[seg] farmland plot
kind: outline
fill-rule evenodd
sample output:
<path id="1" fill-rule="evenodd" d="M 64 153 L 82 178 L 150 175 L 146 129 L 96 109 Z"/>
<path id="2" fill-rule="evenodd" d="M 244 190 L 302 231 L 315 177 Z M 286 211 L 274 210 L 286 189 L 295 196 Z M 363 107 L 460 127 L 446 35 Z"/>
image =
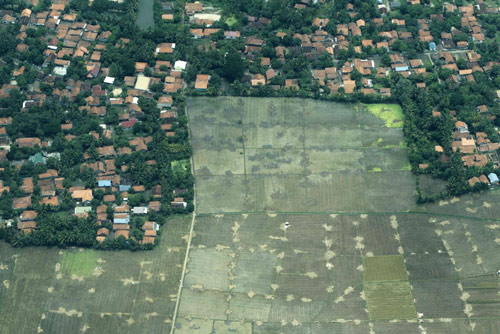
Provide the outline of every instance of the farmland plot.
<path id="1" fill-rule="evenodd" d="M 202 98 L 190 99 L 187 104 L 194 150 L 193 164 L 197 181 L 197 213 L 233 212 L 302 212 L 403 211 L 414 206 L 414 182 L 404 148 L 402 133 L 398 123 L 400 111 L 391 105 L 387 112 L 369 112 L 363 107 L 348 104 L 330 103 L 299 99 L 266 99 L 225 97 L 216 99 Z M 217 184 L 225 184 L 219 190 L 215 189 Z"/>
<path id="2" fill-rule="evenodd" d="M 498 193 L 447 200 L 413 210 L 415 181 L 410 171 L 401 130 L 402 120 L 401 108 L 394 105 L 359 106 L 294 99 L 219 98 L 215 99 L 197 98 L 188 101 L 197 189 L 197 215 L 175 333 L 209 333 L 211 329 L 224 332 L 227 328 L 217 328 L 221 320 L 235 333 L 285 333 L 437 333 L 494 332 L 497 325 L 498 285 L 494 270 L 500 263 L 494 255 L 500 242 L 500 222 L 484 219 L 497 217 L 500 209 L 492 204 L 499 199 Z M 234 161 L 224 162 L 223 150 L 234 152 Z"/>
<path id="3" fill-rule="evenodd" d="M 33 248 L 15 249 L 4 243 L 0 243 L 0 276 L 2 285 L 0 287 L 0 333 L 62 333 L 152 333 L 169 332 L 186 248 L 185 236 L 189 230 L 190 216 L 168 220 L 161 236 L 161 245 L 151 252 L 101 251 L 79 249 Z"/>

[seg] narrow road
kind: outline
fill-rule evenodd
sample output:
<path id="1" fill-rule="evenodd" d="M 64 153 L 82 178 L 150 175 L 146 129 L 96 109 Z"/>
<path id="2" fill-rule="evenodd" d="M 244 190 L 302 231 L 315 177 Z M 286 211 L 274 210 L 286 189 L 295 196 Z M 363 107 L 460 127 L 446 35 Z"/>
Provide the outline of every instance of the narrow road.
<path id="1" fill-rule="evenodd" d="M 194 225 L 196 216 L 196 211 L 193 211 L 192 220 L 188 239 L 186 252 L 184 262 L 182 273 L 177 296 L 172 323 L 170 334 L 174 333 L 177 315 L 183 286 L 189 255 L 190 248 L 194 229 Z M 192 200 L 195 204 L 196 199 Z"/>

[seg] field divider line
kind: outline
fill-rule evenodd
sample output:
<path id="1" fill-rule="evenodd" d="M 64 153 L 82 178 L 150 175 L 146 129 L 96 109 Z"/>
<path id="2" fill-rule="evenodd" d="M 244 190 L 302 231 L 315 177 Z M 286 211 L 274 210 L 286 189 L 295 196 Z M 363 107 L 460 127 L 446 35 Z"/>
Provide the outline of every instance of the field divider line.
<path id="1" fill-rule="evenodd" d="M 382 212 L 384 211 L 376 212 L 361 212 L 329 211 L 272 211 L 279 215 L 326 215 L 335 214 L 343 216 L 353 216 L 363 214 L 377 216 L 381 216 L 394 214 L 401 215 L 414 215 L 442 217 L 446 218 L 467 219 L 478 221 L 500 222 L 500 218 L 488 218 L 468 216 L 441 213 L 417 211 Z M 233 215 L 246 214 L 259 215 L 268 214 L 270 211 L 247 211 L 225 212 L 220 211 L 216 212 L 206 212 L 198 213 L 198 216 L 203 217 L 212 216 L 218 214 Z"/>
<path id="2" fill-rule="evenodd" d="M 190 228 L 190 231 L 188 239 L 187 247 L 182 271 L 181 278 L 178 291 L 176 303 L 174 310 L 174 314 L 172 320 L 172 324 L 170 332 L 170 334 L 174 334 L 176 320 L 179 306 L 182 292 L 183 286 L 189 255 L 194 228 L 195 218 L 196 218 L 196 214 L 193 210 L 192 220 Z"/>

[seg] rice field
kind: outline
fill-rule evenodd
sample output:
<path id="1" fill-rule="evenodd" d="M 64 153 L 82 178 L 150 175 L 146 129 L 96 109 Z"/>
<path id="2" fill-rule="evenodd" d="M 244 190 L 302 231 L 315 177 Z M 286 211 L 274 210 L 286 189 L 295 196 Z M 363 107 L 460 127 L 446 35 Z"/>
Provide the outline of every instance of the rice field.
<path id="1" fill-rule="evenodd" d="M 498 193 L 492 192 L 477 198 L 452 199 L 418 208 L 414 201 L 415 180 L 409 169 L 401 130 L 402 114 L 398 105 L 350 105 L 295 99 L 197 98 L 188 101 L 188 113 L 194 150 L 194 164 L 196 180 L 197 215 L 174 333 L 206 333 L 215 332 L 257 333 L 493 333 L 500 324 L 497 314 L 498 287 L 495 269 L 500 263 L 494 255 L 500 243 L 500 224 L 495 219 Z M 223 323 L 232 329 L 216 327 Z"/>
<path id="2" fill-rule="evenodd" d="M 103 251 L 78 249 L 34 248 L 15 249 L 4 243 L 0 243 L 0 334 L 23 333 L 163 333 L 169 331 L 175 306 L 186 246 L 187 235 L 189 231 L 190 217 L 182 217 L 167 221 L 161 237 L 161 245 L 151 252 Z"/>
<path id="3" fill-rule="evenodd" d="M 500 293 L 498 286 L 500 227 L 499 191 L 474 194 L 417 207 L 414 200 L 415 178 L 408 169 L 401 128 L 388 126 L 396 117 L 381 116 L 360 106 L 295 99 L 196 98 L 188 101 L 188 113 L 194 154 L 192 163 L 196 179 L 196 214 L 190 235 L 191 216 L 168 221 L 159 247 L 151 252 L 107 252 L 73 249 L 66 250 L 37 248 L 15 249 L 0 242 L 0 333 L 158 333 L 329 334 L 333 333 L 364 334 L 404 334 L 500 333 Z M 184 278 L 181 283 L 187 242 L 190 242 Z M 376 107 L 385 111 L 394 107 Z"/>

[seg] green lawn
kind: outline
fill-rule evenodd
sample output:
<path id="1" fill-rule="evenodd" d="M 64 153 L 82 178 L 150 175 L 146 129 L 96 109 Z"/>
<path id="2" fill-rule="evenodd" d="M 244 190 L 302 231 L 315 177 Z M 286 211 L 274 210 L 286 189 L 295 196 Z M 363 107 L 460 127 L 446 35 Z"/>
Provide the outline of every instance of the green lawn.
<path id="1" fill-rule="evenodd" d="M 237 23 L 238 22 L 236 18 L 233 16 L 229 17 L 225 20 L 225 22 L 229 27 L 230 27 Z"/>
<path id="2" fill-rule="evenodd" d="M 396 104 L 362 104 L 363 107 L 367 108 L 368 111 L 374 115 L 382 119 L 386 122 L 386 126 L 390 128 L 398 128 L 403 126 L 404 116 L 400 105 Z"/>

